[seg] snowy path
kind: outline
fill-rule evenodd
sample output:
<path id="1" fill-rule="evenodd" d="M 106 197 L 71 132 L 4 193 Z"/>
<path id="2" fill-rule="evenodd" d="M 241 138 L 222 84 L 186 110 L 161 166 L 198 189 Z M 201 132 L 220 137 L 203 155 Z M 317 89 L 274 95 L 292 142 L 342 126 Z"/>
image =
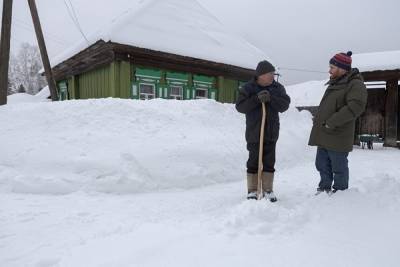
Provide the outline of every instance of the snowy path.
<path id="1" fill-rule="evenodd" d="M 326 195 L 312 196 L 318 179 L 312 162 L 279 171 L 275 189 L 280 200 L 276 203 L 244 201 L 244 182 L 235 182 L 182 191 L 173 190 L 155 193 L 119 195 L 81 192 L 58 196 L 5 193 L 0 195 L 0 266 L 206 266 L 397 266 L 400 235 L 400 181 L 399 150 L 379 148 L 373 151 L 356 149 L 350 156 L 351 172 L 351 189 L 346 192 L 340 192 L 332 197 Z M 380 164 L 371 163 L 371 157 L 375 157 Z"/>

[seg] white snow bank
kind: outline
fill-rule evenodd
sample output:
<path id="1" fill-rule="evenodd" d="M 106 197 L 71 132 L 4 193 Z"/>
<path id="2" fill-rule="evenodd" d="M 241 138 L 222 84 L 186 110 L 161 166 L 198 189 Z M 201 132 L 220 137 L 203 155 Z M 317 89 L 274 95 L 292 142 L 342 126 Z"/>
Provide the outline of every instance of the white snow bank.
<path id="1" fill-rule="evenodd" d="M 47 101 L 50 96 L 51 96 L 50 91 L 48 86 L 46 86 L 40 90 L 35 96 L 36 97 L 43 100 Z"/>
<path id="2" fill-rule="evenodd" d="M 327 80 L 322 81 L 310 81 L 302 83 L 289 86 L 286 87 L 287 92 L 291 99 L 291 105 L 296 107 L 303 106 L 318 106 L 324 94 L 327 87 L 326 84 Z"/>
<path id="3" fill-rule="evenodd" d="M 50 95 L 50 93 L 47 85 L 40 91 L 35 95 L 33 95 L 25 93 L 18 93 L 7 96 L 7 104 L 18 104 L 22 103 L 41 102 L 46 102 L 51 100 L 47 99 Z"/>
<path id="4" fill-rule="evenodd" d="M 115 193 L 125 193 L 144 192 L 175 188 L 189 188 L 244 179 L 247 154 L 244 137 L 245 125 L 244 115 L 237 112 L 232 104 L 223 104 L 210 100 L 183 101 L 163 100 L 142 101 L 113 99 L 100 99 L 14 105 L 0 107 L 0 120 L 5 126 L 0 128 L 0 139 L 3 143 L 0 158 L 0 190 L 24 193 L 49 194 L 64 194 L 82 190 Z M 308 114 L 292 110 L 283 115 L 280 145 L 278 149 L 278 168 L 285 168 L 298 163 L 304 156 L 304 148 L 308 137 L 303 134 L 311 129 L 311 120 Z"/>

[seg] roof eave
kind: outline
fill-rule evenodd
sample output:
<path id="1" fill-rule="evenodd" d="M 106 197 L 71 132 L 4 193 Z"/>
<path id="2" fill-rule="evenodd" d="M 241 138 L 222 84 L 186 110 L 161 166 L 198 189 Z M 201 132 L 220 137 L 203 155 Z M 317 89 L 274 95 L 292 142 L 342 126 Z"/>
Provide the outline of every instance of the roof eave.
<path id="1" fill-rule="evenodd" d="M 108 64 L 115 60 L 122 60 L 153 67 L 163 68 L 178 71 L 182 71 L 214 76 L 223 76 L 243 80 L 248 80 L 253 76 L 254 70 L 222 63 L 164 52 L 122 44 L 100 40 L 71 57 L 56 65 L 53 69 L 56 80 L 64 79 L 68 77 L 92 70 L 104 65 Z"/>

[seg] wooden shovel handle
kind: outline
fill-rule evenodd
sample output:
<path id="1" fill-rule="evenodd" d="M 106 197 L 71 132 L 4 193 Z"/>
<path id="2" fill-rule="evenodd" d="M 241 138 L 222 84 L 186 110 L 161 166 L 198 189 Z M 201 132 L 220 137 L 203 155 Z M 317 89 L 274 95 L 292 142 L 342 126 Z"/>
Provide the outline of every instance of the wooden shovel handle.
<path id="1" fill-rule="evenodd" d="M 257 197 L 259 201 L 263 196 L 262 187 L 262 182 L 263 162 L 263 150 L 264 136 L 264 132 L 266 120 L 266 104 L 262 102 L 262 119 L 260 133 L 259 148 L 258 167 L 258 178 L 257 193 Z"/>

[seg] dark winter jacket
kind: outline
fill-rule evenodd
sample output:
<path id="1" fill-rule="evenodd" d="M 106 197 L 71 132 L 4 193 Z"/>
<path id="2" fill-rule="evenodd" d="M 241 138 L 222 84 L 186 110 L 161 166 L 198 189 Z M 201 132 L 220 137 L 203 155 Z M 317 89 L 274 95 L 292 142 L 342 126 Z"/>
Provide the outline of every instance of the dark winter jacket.
<path id="1" fill-rule="evenodd" d="M 337 79 L 328 81 L 329 85 L 322 99 L 315 117 L 314 122 L 309 141 L 309 145 L 314 146 L 318 146 L 330 150 L 340 152 L 350 152 L 353 146 L 355 127 L 355 121 L 365 109 L 367 98 L 367 91 L 358 69 L 353 69 L 347 74 Z M 326 124 L 329 128 L 325 127 Z"/>
<path id="2" fill-rule="evenodd" d="M 246 116 L 246 132 L 245 136 L 248 143 L 258 143 L 259 141 L 262 116 L 262 106 L 257 96 L 257 93 L 263 90 L 268 90 L 271 96 L 271 101 L 266 104 L 267 110 L 267 114 L 265 128 L 264 140 L 269 141 L 277 141 L 279 136 L 279 129 L 280 125 L 278 113 L 286 111 L 289 107 L 290 102 L 290 98 L 286 93 L 285 88 L 279 83 L 275 81 L 269 86 L 265 87 L 258 85 L 255 78 L 244 85 L 240 90 L 238 99 L 236 103 L 236 108 L 240 113 L 244 113 Z"/>

